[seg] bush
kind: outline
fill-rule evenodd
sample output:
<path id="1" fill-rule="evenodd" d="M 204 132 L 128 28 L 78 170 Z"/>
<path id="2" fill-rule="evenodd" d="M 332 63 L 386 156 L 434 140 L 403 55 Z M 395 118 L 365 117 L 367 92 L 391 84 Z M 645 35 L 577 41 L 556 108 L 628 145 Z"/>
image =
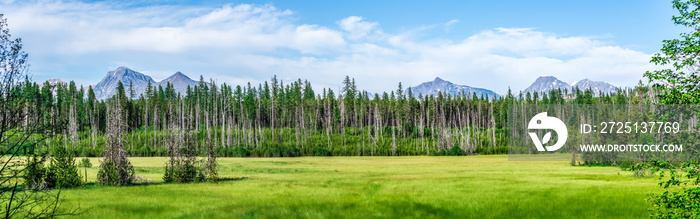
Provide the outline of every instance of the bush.
<path id="1" fill-rule="evenodd" d="M 318 146 L 316 148 L 315 155 L 318 156 L 331 156 L 331 154 L 329 150 L 327 148 Z"/>
<path id="2" fill-rule="evenodd" d="M 231 156 L 232 152 L 233 151 L 229 148 L 225 147 L 221 146 L 223 147 L 219 147 L 215 148 L 215 154 L 218 156 L 227 157 Z"/>
<path id="3" fill-rule="evenodd" d="M 269 147 L 265 152 L 265 157 L 280 157 L 281 152 L 280 151 L 278 147 Z"/>
<path id="4" fill-rule="evenodd" d="M 150 146 L 146 145 L 143 146 L 139 149 L 141 150 L 138 150 L 141 156 L 153 156 L 153 151 L 152 151 Z"/>
<path id="5" fill-rule="evenodd" d="M 115 164 L 109 161 L 103 161 L 98 171 L 97 180 L 98 184 L 103 185 L 111 186 L 112 185 L 121 185 L 121 184 L 118 179 L 119 179 L 119 174 L 117 173 L 117 169 Z"/>
<path id="6" fill-rule="evenodd" d="M 446 151 L 444 150 L 431 150 L 430 153 L 431 156 L 444 156 L 446 155 Z"/>
<path id="7" fill-rule="evenodd" d="M 28 159 L 27 165 L 24 170 L 24 176 L 23 174 L 25 188 L 33 190 L 42 190 L 47 188 L 44 180 L 46 173 L 46 167 L 45 169 L 44 164 L 47 160 L 46 154 L 32 154 Z"/>
<path id="8" fill-rule="evenodd" d="M 239 147 L 234 147 L 232 148 L 233 152 L 232 155 L 236 157 L 248 157 L 250 154 L 249 150 L 246 147 L 242 146 L 237 146 Z"/>
<path id="9" fill-rule="evenodd" d="M 452 156 L 465 156 L 466 154 L 466 152 L 456 145 L 449 151 L 449 155 Z"/>
<path id="10" fill-rule="evenodd" d="M 185 160 L 186 161 L 178 161 L 174 163 L 171 168 L 170 163 L 166 163 L 165 168 L 165 172 L 163 178 L 164 182 L 190 183 L 191 182 L 201 182 L 205 180 L 205 175 L 203 170 L 201 166 L 201 161 L 193 160 L 189 161 Z"/>
<path id="11" fill-rule="evenodd" d="M 121 166 L 122 169 L 117 169 L 117 165 L 110 161 L 103 161 L 100 166 L 97 176 L 97 184 L 105 186 L 125 186 L 130 184 L 134 176 L 134 170 L 130 163 Z"/>
<path id="12" fill-rule="evenodd" d="M 697 162 L 690 162 L 683 164 L 678 168 L 674 165 L 669 163 L 664 162 L 662 163 L 654 163 L 654 165 L 662 169 L 659 179 L 663 181 L 658 184 L 665 189 L 664 193 L 651 195 L 647 201 L 651 202 L 653 207 L 650 210 L 650 218 L 700 218 L 700 164 Z M 668 171 L 669 176 L 665 177 L 665 171 Z M 680 173 L 676 170 L 683 170 Z"/>
<path id="13" fill-rule="evenodd" d="M 292 144 L 288 144 L 281 148 L 280 152 L 282 157 L 295 157 L 299 156 L 300 152 L 300 151 L 296 146 Z"/>

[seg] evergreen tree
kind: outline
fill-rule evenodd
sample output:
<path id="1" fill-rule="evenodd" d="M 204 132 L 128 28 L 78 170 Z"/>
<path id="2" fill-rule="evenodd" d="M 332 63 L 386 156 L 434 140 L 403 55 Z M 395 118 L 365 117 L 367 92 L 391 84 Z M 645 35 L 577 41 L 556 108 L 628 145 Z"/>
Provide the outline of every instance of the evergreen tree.
<path id="1" fill-rule="evenodd" d="M 79 175 L 77 166 L 75 162 L 75 158 L 65 147 L 57 146 L 53 148 L 50 165 L 48 166 L 45 178 L 45 181 L 48 188 L 68 188 L 77 187 L 82 185 L 81 176 Z"/>

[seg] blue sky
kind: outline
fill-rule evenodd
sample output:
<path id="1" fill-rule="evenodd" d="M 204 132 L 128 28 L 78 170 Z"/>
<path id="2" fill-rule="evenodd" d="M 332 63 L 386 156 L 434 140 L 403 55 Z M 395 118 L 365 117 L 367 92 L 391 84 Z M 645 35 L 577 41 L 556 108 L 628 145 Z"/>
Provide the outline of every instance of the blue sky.
<path id="1" fill-rule="evenodd" d="M 648 63 L 650 56 L 659 50 L 662 40 L 674 38 L 685 29 L 672 25 L 671 16 L 675 14 L 670 2 L 645 0 L 635 1 L 202 1 L 24 1 L 0 0 L 0 13 L 5 13 L 13 37 L 21 37 L 30 56 L 31 69 L 37 82 L 56 77 L 86 85 L 96 84 L 109 71 L 122 65 L 150 75 L 157 81 L 165 78 L 177 71 L 181 71 L 196 80 L 201 76 L 234 85 L 267 81 L 273 74 L 284 80 L 309 79 L 318 90 L 322 87 L 338 88 L 346 74 L 357 79 L 359 88 L 374 92 L 394 90 L 399 81 L 408 87 L 439 77 L 460 84 L 490 89 L 504 94 L 509 86 L 515 90 L 523 90 L 539 76 L 552 75 L 568 83 L 585 78 L 609 82 L 617 86 L 633 86 L 641 79 L 644 71 L 658 68 Z"/>

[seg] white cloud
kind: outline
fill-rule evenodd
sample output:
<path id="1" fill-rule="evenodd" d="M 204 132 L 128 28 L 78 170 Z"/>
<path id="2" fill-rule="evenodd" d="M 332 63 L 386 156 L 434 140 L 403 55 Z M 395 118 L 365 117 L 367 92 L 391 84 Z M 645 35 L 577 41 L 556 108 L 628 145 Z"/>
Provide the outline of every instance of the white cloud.
<path id="1" fill-rule="evenodd" d="M 447 32 L 449 32 L 450 28 L 455 24 L 459 22 L 459 20 L 458 19 L 454 19 L 444 24 L 445 30 Z"/>
<path id="2" fill-rule="evenodd" d="M 381 35 L 381 31 L 378 29 L 379 25 L 377 22 L 371 22 L 365 21 L 363 17 L 357 16 L 351 16 L 336 22 L 340 27 L 340 28 L 348 33 L 347 38 L 354 40 L 359 40 L 367 37 L 374 34 L 374 37 L 378 37 Z"/>
<path id="3" fill-rule="evenodd" d="M 291 37 L 291 41 L 287 45 L 291 48 L 295 49 L 303 53 L 319 54 L 326 50 L 335 50 L 345 46 L 346 42 L 338 32 L 324 27 L 320 27 L 316 25 L 301 25 L 296 28 L 294 33 L 287 35 Z"/>
<path id="4" fill-rule="evenodd" d="M 203 9 L 191 9 L 178 12 L 177 8 L 163 7 L 124 9 L 102 4 L 71 3 L 53 2 L 49 3 L 39 2 L 34 4 L 21 5 L 16 12 L 8 12 L 6 17 L 12 17 L 12 23 L 18 33 L 33 35 L 41 35 L 45 41 L 51 35 L 50 44 L 48 48 L 55 52 L 83 54 L 110 51 L 152 51 L 172 53 L 184 52 L 192 48 L 219 48 L 255 50 L 273 50 L 279 48 L 287 48 L 299 50 L 305 53 L 325 51 L 325 47 L 344 47 L 344 40 L 339 32 L 314 25 L 295 25 L 289 22 L 292 12 L 287 10 L 279 10 L 269 4 L 260 6 L 244 4 L 235 6 L 227 5 L 203 14 Z M 173 11 L 175 16 L 167 14 Z"/>
<path id="5" fill-rule="evenodd" d="M 337 88 L 346 74 L 356 78 L 359 87 L 374 92 L 394 90 L 399 81 L 406 86 L 413 86 L 438 76 L 456 83 L 491 89 L 500 93 L 506 92 L 509 86 L 516 90 L 524 89 L 540 75 L 552 75 L 570 83 L 584 78 L 606 81 L 618 86 L 634 86 L 645 71 L 654 67 L 648 63 L 650 55 L 606 43 L 589 37 L 556 35 L 531 28 L 496 28 L 482 31 L 455 42 L 439 38 L 416 39 L 416 32 L 436 30 L 427 28 L 395 33 L 385 33 L 378 22 L 369 21 L 359 16 L 352 16 L 336 21 L 337 26 L 323 26 L 315 24 L 297 24 L 294 12 L 277 8 L 271 5 L 225 5 L 218 8 L 202 8 L 167 6 L 155 6 L 136 8 L 125 8 L 116 4 L 49 1 L 24 3 L 0 3 L 0 7 L 5 9 L 13 36 L 22 37 L 34 69 L 46 78 L 60 77 L 66 80 L 91 81 L 93 85 L 103 77 L 103 72 L 90 72 L 96 69 L 108 69 L 121 65 L 127 65 L 138 71 L 151 72 L 158 78 L 166 78 L 169 72 L 181 71 L 196 80 L 201 75 L 215 78 L 218 82 L 244 86 L 248 80 L 255 83 L 267 80 L 273 75 L 283 78 L 299 78 L 311 80 L 317 90 L 323 87 Z M 443 24 L 445 29 L 453 28 L 458 19 Z M 55 76 L 45 76 L 55 70 Z M 81 72 L 74 69 L 91 69 Z M 70 67 L 54 68 L 61 65 Z"/>

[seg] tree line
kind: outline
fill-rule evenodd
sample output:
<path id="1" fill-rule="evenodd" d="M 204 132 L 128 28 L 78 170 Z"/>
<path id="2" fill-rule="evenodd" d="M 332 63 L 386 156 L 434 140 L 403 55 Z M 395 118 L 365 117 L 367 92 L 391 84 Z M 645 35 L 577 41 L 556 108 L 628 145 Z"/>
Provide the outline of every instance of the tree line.
<path id="1" fill-rule="evenodd" d="M 506 95 L 491 98 L 464 93 L 454 95 L 442 93 L 427 96 L 413 94 L 411 87 L 404 89 L 400 82 L 396 90 L 372 95 L 365 91 L 358 90 L 354 80 L 346 76 L 338 95 L 331 89 L 324 88 L 321 93 L 316 93 L 308 81 L 296 80 L 286 84 L 275 77 L 254 87 L 249 83 L 245 86 L 218 85 L 213 79 L 207 82 L 201 77 L 198 85 L 187 88 L 186 93 L 178 93 L 170 83 L 164 87 L 148 84 L 144 93 L 137 96 L 133 87 L 118 83 L 116 95 L 106 100 L 97 100 L 93 88 L 78 88 L 74 82 L 39 85 L 27 80 L 15 91 L 24 98 L 26 115 L 21 123 L 25 126 L 34 125 L 42 128 L 38 135 L 47 136 L 37 146 L 41 150 L 59 146 L 66 148 L 75 155 L 88 156 L 99 156 L 114 143 L 121 143 L 128 156 L 170 156 L 172 145 L 180 145 L 186 135 L 195 154 L 203 156 L 257 156 L 261 157 L 300 156 L 352 156 L 441 155 L 497 154 L 507 153 L 506 121 L 509 107 L 514 104 L 626 104 L 655 102 L 655 89 L 643 85 L 610 93 L 593 94 L 592 90 L 554 90 L 544 93 L 513 94 L 510 89 Z M 120 121 L 118 132 L 124 135 L 116 141 L 109 134 L 114 121 Z M 120 115 L 116 118 L 110 117 L 116 113 Z"/>

